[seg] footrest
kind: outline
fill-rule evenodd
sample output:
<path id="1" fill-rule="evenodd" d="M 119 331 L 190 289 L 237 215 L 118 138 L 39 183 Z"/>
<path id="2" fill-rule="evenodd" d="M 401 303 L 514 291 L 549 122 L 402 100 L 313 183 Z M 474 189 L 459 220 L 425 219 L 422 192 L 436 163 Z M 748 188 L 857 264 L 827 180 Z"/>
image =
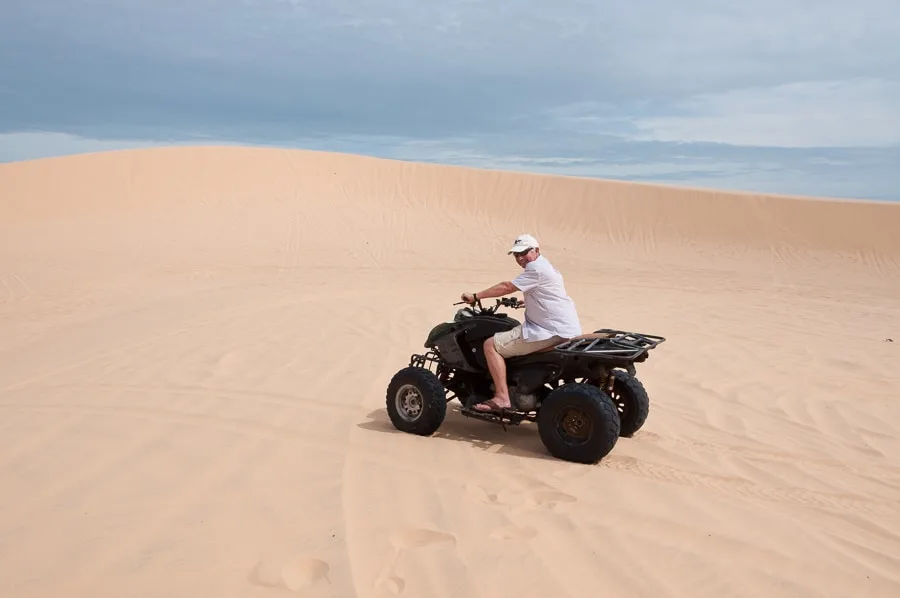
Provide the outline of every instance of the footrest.
<path id="1" fill-rule="evenodd" d="M 528 418 L 525 415 L 514 411 L 496 412 L 483 412 L 475 410 L 471 408 L 461 408 L 460 413 L 465 416 L 489 422 L 498 424 L 505 427 L 507 425 L 518 425 L 524 420 Z"/>

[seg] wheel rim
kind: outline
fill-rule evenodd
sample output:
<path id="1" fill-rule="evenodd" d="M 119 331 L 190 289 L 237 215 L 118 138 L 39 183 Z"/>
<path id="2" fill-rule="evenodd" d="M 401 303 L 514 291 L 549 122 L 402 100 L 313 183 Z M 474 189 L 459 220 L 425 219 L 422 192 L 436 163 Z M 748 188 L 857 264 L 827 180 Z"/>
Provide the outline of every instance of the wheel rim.
<path id="1" fill-rule="evenodd" d="M 583 381 L 594 385 L 606 392 L 613 402 L 616 408 L 619 413 L 620 419 L 624 420 L 630 415 L 629 402 L 626 393 L 629 391 L 622 389 L 622 383 L 618 380 L 615 381 L 611 390 L 607 390 L 608 387 L 603 383 L 597 380 L 589 380 L 585 379 Z"/>
<path id="2" fill-rule="evenodd" d="M 612 391 L 608 393 L 620 414 L 620 418 L 624 420 L 629 416 L 629 401 L 627 401 L 625 392 L 620 391 L 620 385 L 618 382 L 614 384 Z"/>
<path id="3" fill-rule="evenodd" d="M 590 439 L 593 429 L 593 423 L 588 414 L 579 409 L 570 407 L 560 411 L 556 419 L 556 430 L 558 435 L 565 441 L 570 444 L 584 444 Z"/>
<path id="4" fill-rule="evenodd" d="M 405 384 L 397 392 L 395 396 L 395 405 L 398 413 L 405 421 L 412 422 L 416 420 L 421 416 L 424 409 L 424 399 L 421 392 L 415 386 L 410 384 Z"/>

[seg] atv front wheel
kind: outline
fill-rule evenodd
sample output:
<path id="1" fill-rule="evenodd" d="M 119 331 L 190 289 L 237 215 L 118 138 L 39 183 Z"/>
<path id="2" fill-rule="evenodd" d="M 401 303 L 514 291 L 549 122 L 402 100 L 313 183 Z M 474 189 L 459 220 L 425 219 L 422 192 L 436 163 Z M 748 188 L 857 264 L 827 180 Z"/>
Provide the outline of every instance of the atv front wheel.
<path id="1" fill-rule="evenodd" d="M 539 435 L 544 445 L 554 457 L 572 462 L 594 464 L 611 452 L 617 442 L 620 431 L 620 419 L 615 405 L 608 395 L 596 386 L 584 383 L 570 383 L 553 390 L 543 402 L 537 417 Z"/>
<path id="2" fill-rule="evenodd" d="M 446 415 L 446 391 L 437 376 L 429 370 L 419 367 L 411 366 L 401 370 L 394 375 L 388 386 L 386 396 L 386 408 L 390 419 L 395 428 L 405 432 L 425 436 L 433 434 L 441 425 Z"/>

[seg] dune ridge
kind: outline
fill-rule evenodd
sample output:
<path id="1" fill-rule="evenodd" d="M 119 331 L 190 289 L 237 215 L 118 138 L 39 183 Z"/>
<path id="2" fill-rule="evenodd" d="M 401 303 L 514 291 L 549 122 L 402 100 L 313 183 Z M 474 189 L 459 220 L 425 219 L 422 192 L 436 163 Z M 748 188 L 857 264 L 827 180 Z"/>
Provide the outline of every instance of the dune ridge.
<path id="1" fill-rule="evenodd" d="M 128 150 L 0 165 L 0 426 L 5 444 L 0 456 L 0 594 L 12 596 L 288 596 L 687 596 L 895 596 L 900 594 L 900 302 L 900 204 L 724 192 L 422 164 L 310 151 L 225 147 Z M 505 253 L 515 234 L 535 233 L 546 254 L 563 273 L 586 330 L 609 326 L 665 335 L 668 339 L 637 372 L 652 396 L 647 426 L 594 467 L 550 459 L 530 425 L 506 430 L 451 413 L 434 438 L 395 433 L 384 412 L 384 392 L 391 375 L 406 364 L 433 324 L 450 316 L 460 295 L 515 276 L 517 266 Z"/>
<path id="2" fill-rule="evenodd" d="M 247 201 L 254 197 L 276 202 L 312 192 L 307 201 L 334 201 L 361 190 L 369 201 L 457 210 L 467 215 L 509 219 L 520 225 L 542 226 L 602 238 L 704 243 L 751 248 L 766 248 L 778 244 L 811 251 L 867 251 L 894 256 L 898 250 L 891 227 L 900 222 L 896 203 L 721 191 L 618 181 L 513 172 L 411 162 L 338 153 L 229 147 L 137 149 L 62 157 L 0 165 L 13 207 L 22 214 L 40 218 L 39 208 L 48 200 L 56 211 L 65 206 L 82 214 L 97 210 L 135 208 L 144 198 L 173 203 L 191 203 L 190 190 L 182 181 L 191 179 L 207 201 L 223 203 Z M 24 186 L 29 193 L 15 193 Z M 79 201 L 65 201 L 67 194 Z M 44 175 L 51 168 L 55 176 Z"/>

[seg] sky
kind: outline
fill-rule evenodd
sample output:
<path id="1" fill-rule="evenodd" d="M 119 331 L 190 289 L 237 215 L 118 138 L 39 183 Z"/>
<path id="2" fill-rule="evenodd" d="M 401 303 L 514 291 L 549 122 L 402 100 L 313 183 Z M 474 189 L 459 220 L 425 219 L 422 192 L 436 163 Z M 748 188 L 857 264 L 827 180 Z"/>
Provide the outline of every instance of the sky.
<path id="1" fill-rule="evenodd" d="M 320 0 L 11 0 L 0 16 L 0 162 L 92 151 L 180 144 L 239 144 L 319 149 L 419 161 L 748 191 L 900 201 L 900 11 L 895 0 L 639 0 L 630 4 L 617 0 Z"/>

